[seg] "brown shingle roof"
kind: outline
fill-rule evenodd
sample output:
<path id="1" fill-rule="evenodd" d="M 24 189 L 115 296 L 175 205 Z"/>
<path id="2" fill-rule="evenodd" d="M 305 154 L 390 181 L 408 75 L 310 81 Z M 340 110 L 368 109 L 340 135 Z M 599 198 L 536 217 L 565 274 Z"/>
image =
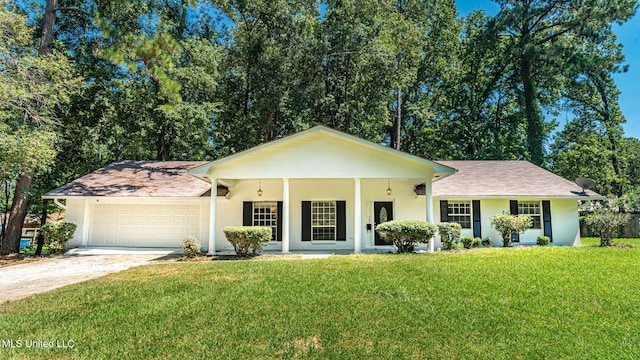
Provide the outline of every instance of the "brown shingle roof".
<path id="1" fill-rule="evenodd" d="M 102 196 L 125 197 L 188 197 L 209 196 L 210 184 L 187 174 L 187 169 L 207 163 L 205 162 L 183 161 L 119 161 L 106 166 L 61 187 L 47 193 L 44 197 L 69 196 Z"/>
<path id="2" fill-rule="evenodd" d="M 458 169 L 457 173 L 437 181 L 433 182 L 433 196 L 442 197 L 446 196 L 461 197 L 503 197 L 507 196 L 520 197 L 574 197 L 595 196 L 599 198 L 599 194 L 588 190 L 585 195 L 579 186 L 574 183 L 535 165 L 527 161 L 514 161 L 480 160 L 478 161 L 438 161 L 436 162 Z"/>
<path id="3" fill-rule="evenodd" d="M 207 162 L 177 161 L 119 161 L 106 166 L 48 193 L 44 197 L 83 196 L 145 197 L 188 197 L 209 196 L 211 185 L 186 173 L 188 169 L 205 164 Z M 455 168 L 458 172 L 433 183 L 433 196 L 444 197 L 583 197 L 580 186 L 526 161 L 437 161 L 443 165 Z M 227 189 L 218 185 L 218 196 L 225 196 Z M 594 192 L 586 191 L 589 196 L 600 196 Z"/>

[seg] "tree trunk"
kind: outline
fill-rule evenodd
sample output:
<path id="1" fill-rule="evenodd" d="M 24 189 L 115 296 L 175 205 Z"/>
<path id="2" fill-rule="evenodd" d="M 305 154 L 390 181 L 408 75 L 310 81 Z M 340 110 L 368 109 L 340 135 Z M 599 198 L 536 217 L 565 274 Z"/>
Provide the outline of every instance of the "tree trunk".
<path id="1" fill-rule="evenodd" d="M 58 9 L 58 0 L 47 0 L 46 3 L 44 18 L 42 25 L 42 29 L 41 44 L 38 52 L 40 56 L 50 54 L 53 49 L 53 45 L 55 34 L 56 12 L 57 7 Z"/>
<path id="2" fill-rule="evenodd" d="M 617 140 L 613 131 L 614 124 L 611 117 L 611 110 L 609 104 L 608 95 L 605 88 L 605 84 L 598 80 L 593 80 L 594 83 L 600 95 L 603 105 L 603 109 L 602 113 L 604 125 L 610 145 L 611 156 L 610 159 L 617 179 L 620 179 L 622 175 L 619 163 L 617 143 Z M 614 183 L 614 194 L 620 198 L 623 194 L 623 190 L 619 181 Z"/>
<path id="3" fill-rule="evenodd" d="M 529 60 L 524 57 L 521 61 L 521 75 L 523 84 L 525 108 L 527 123 L 527 145 L 530 157 L 532 162 L 537 165 L 542 165 L 544 159 L 543 144 L 543 136 L 542 121 L 537 104 L 536 93 L 535 86 L 531 77 L 531 64 Z"/>
<path id="4" fill-rule="evenodd" d="M 245 117 L 245 121 L 248 114 L 248 110 L 250 98 L 250 92 L 251 68 L 251 64 L 250 59 L 247 59 L 246 68 L 246 79 L 244 95 L 244 103 L 243 114 Z"/>
<path id="5" fill-rule="evenodd" d="M 5 180 L 4 182 L 3 180 L 4 190 L 4 196 L 5 202 L 3 205 L 2 217 L 2 221 L 0 225 L 0 241 L 5 238 L 4 237 L 7 223 L 9 208 L 9 194 L 10 196 L 9 185 L 10 185 L 9 180 Z"/>
<path id="6" fill-rule="evenodd" d="M 6 232 L 2 242 L 0 253 L 6 255 L 19 252 L 19 248 L 22 232 L 22 226 L 26 217 L 26 212 L 29 199 L 29 191 L 32 183 L 33 173 L 25 175 L 20 175 L 17 181 L 13 199 L 11 211 L 7 223 Z"/>
<path id="7" fill-rule="evenodd" d="M 156 146 L 157 148 L 157 160 L 162 161 L 171 161 L 171 147 L 170 142 L 165 139 L 166 133 L 164 127 L 158 135 Z"/>
<path id="8" fill-rule="evenodd" d="M 34 256 L 40 256 L 44 243 L 44 235 L 43 237 L 42 227 L 46 224 L 47 218 L 47 207 L 49 200 L 44 199 L 46 200 L 43 200 L 43 205 L 41 217 L 40 227 L 41 229 L 37 237 L 37 247 Z"/>
<path id="9" fill-rule="evenodd" d="M 189 4 L 186 0 L 182 0 L 181 3 L 181 8 L 180 23 L 179 23 L 177 31 L 178 31 L 178 36 L 180 39 L 184 39 L 184 33 L 186 29 L 187 17 L 187 12 Z"/>
<path id="10" fill-rule="evenodd" d="M 401 149 L 401 136 L 402 114 L 402 102 L 401 95 L 402 95 L 400 86 L 398 86 L 397 91 L 397 101 L 396 128 L 395 134 L 396 136 L 395 147 L 398 151 Z M 397 64 L 398 76 L 400 79 L 401 63 L 401 56 L 399 53 L 397 56 Z"/>
<path id="11" fill-rule="evenodd" d="M 271 139 L 271 129 L 274 116 L 275 113 L 273 111 L 268 114 L 267 118 L 267 122 L 265 128 L 263 136 L 263 143 L 268 143 Z"/>
<path id="12" fill-rule="evenodd" d="M 401 89 L 397 87 L 397 108 L 396 121 L 395 138 L 396 136 L 395 143 L 395 148 L 400 151 L 401 145 L 401 93 Z"/>

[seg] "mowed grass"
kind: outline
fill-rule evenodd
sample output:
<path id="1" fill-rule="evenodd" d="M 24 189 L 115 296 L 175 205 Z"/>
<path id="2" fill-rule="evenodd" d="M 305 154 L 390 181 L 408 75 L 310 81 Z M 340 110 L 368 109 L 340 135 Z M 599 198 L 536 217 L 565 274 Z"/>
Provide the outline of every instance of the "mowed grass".
<path id="1" fill-rule="evenodd" d="M 640 247 L 640 238 L 615 238 L 617 239 L 612 239 L 611 243 L 614 245 L 619 244 L 627 244 L 632 245 L 636 247 Z M 600 242 L 600 238 L 581 238 L 581 242 L 582 246 L 599 246 Z"/>
<path id="2" fill-rule="evenodd" d="M 20 254 L 26 255 L 29 256 L 34 256 L 35 252 L 36 252 L 37 246 L 33 245 L 20 249 Z M 48 255 L 50 251 L 48 247 L 44 246 L 43 247 L 41 251 L 41 255 Z"/>
<path id="3" fill-rule="evenodd" d="M 139 359 L 222 358 L 320 358 L 347 359 L 376 358 L 519 359 L 636 359 L 640 357 L 640 249 L 584 247 L 533 247 L 506 249 L 480 249 L 455 253 L 341 256 L 320 260 L 229 261 L 196 263 L 178 263 L 144 266 L 0 306 L 0 339 L 75 340 L 74 349 L 0 349 L 0 358 Z"/>

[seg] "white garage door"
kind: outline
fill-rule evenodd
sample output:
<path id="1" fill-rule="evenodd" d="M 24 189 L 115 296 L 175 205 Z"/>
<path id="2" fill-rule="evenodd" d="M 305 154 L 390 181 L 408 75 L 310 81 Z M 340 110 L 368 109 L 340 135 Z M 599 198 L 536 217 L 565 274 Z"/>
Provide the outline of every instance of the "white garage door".
<path id="1" fill-rule="evenodd" d="M 200 226 L 200 205 L 192 204 L 174 205 L 170 204 L 160 205 L 133 205 L 111 204 L 95 204 L 90 211 L 90 221 L 88 245 L 93 246 L 120 246 L 143 247 L 180 247 L 184 236 L 191 235 L 198 237 Z"/>

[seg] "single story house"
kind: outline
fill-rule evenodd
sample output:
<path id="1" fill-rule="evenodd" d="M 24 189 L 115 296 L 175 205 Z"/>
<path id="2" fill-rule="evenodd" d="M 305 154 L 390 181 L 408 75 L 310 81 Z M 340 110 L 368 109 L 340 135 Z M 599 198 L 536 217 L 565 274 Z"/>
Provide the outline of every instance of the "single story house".
<path id="1" fill-rule="evenodd" d="M 112 247 L 179 247 L 183 238 L 188 235 L 198 237 L 209 252 L 233 250 L 222 229 L 231 225 L 251 225 L 268 226 L 273 229 L 273 239 L 265 250 L 283 251 L 381 251 L 394 250 L 373 230 L 378 223 L 394 219 L 422 219 L 430 222 L 455 221 L 463 226 L 463 235 L 491 238 L 495 245 L 501 245 L 501 237 L 491 226 L 490 216 L 504 212 L 532 215 L 535 225 L 516 241 L 521 244 L 535 244 L 538 235 L 549 235 L 554 245 L 579 245 L 578 200 L 600 196 L 590 191 L 584 192 L 575 184 L 526 161 L 431 161 L 363 140 L 329 128 L 319 126 L 212 162 L 158 161 L 118 161 L 45 194 L 44 199 L 66 200 L 66 220 L 79 226 L 69 246 Z M 437 236 L 429 250 L 441 245 Z"/>

